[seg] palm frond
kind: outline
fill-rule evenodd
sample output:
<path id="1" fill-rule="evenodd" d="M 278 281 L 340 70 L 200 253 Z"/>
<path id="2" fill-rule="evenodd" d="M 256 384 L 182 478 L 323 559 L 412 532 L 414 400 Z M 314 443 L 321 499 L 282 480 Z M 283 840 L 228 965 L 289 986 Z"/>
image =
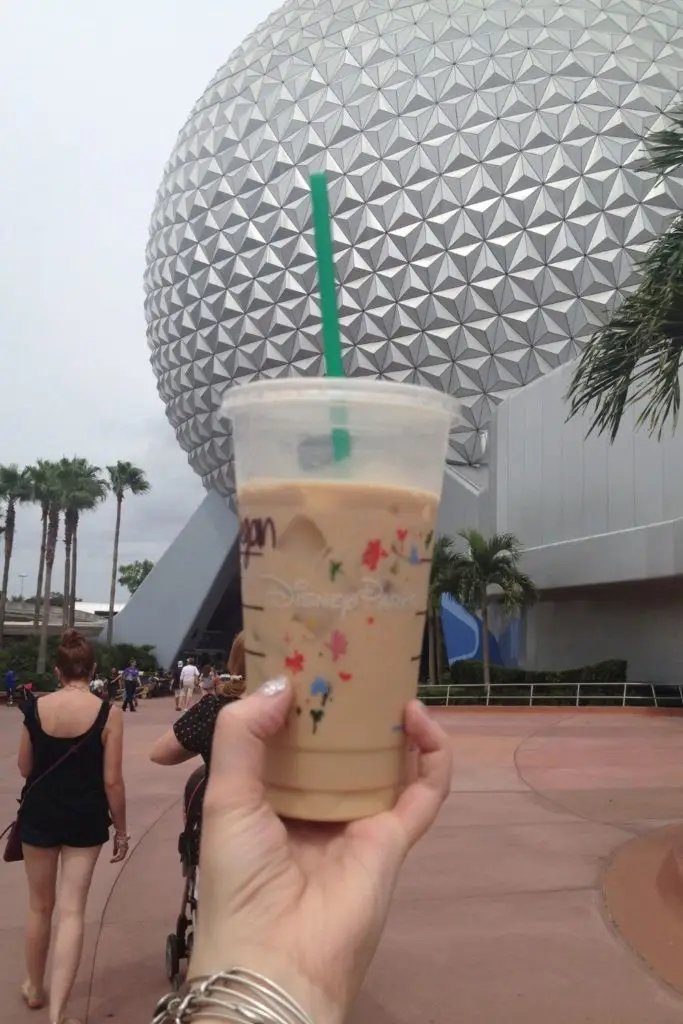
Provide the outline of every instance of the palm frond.
<path id="1" fill-rule="evenodd" d="M 588 432 L 607 433 L 614 442 L 626 408 L 636 403 L 644 402 L 637 419 L 638 426 L 646 425 L 650 433 L 660 436 L 666 423 L 677 424 L 681 401 L 679 377 L 683 355 L 683 216 L 679 216 L 665 234 L 653 244 L 642 264 L 643 278 L 638 290 L 626 298 L 609 322 L 598 330 L 581 356 L 567 395 L 570 402 L 569 418 L 591 410 L 592 418 Z"/>
<path id="2" fill-rule="evenodd" d="M 441 597 L 444 592 L 444 582 L 448 574 L 453 548 L 453 541 L 448 537 L 442 536 L 437 538 L 433 546 L 430 573 L 428 599 L 429 610 L 433 613 L 438 608 Z"/>
<path id="3" fill-rule="evenodd" d="M 498 583 L 506 610 L 513 611 L 534 604 L 538 598 L 538 593 L 536 588 L 529 576 L 514 568 L 509 573 L 502 576 Z"/>
<path id="4" fill-rule="evenodd" d="M 670 123 L 666 128 L 652 132 L 647 141 L 648 158 L 647 167 L 662 174 L 667 174 L 683 166 L 683 106 L 668 113 Z"/>
<path id="5" fill-rule="evenodd" d="M 127 461 L 120 461 L 115 464 L 106 467 L 109 478 L 109 487 L 120 501 L 128 490 L 133 495 L 146 494 L 151 488 L 143 470 Z"/>
<path id="6" fill-rule="evenodd" d="M 29 468 L 20 469 L 16 463 L 6 465 L 0 465 L 0 497 L 6 500 L 8 507 L 8 512 L 15 508 L 17 504 L 28 502 L 32 500 L 32 486 Z"/>
<path id="7" fill-rule="evenodd" d="M 464 551 L 451 550 L 448 572 L 442 582 L 442 592 L 450 595 L 471 612 L 480 613 L 489 598 L 489 588 L 499 587 L 508 611 L 535 602 L 537 595 L 536 588 L 529 577 L 519 569 L 518 565 L 523 553 L 522 546 L 514 534 L 505 532 L 487 537 L 478 530 L 461 530 L 459 536 L 467 543 Z"/>
<path id="8" fill-rule="evenodd" d="M 476 613 L 480 612 L 482 605 L 482 585 L 481 580 L 472 563 L 461 562 L 453 565 L 452 570 L 444 586 L 444 593 L 453 598 L 470 612 Z"/>

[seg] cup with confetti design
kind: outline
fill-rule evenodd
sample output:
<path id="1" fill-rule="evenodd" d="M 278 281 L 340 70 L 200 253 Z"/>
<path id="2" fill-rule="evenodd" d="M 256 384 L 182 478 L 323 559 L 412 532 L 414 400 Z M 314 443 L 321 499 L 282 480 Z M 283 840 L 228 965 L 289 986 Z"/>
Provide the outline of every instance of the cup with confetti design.
<path id="1" fill-rule="evenodd" d="M 223 410 L 232 421 L 240 528 L 240 549 L 248 689 L 253 690 L 266 680 L 286 674 L 294 684 L 297 699 L 288 726 L 267 751 L 266 781 L 270 802 L 281 816 L 311 820 L 348 821 L 391 808 L 400 789 L 403 764 L 402 716 L 406 702 L 415 695 L 424 634 L 428 582 L 449 430 L 458 409 L 454 398 L 428 388 L 364 379 L 303 378 L 260 382 L 230 389 Z M 329 423 L 343 421 L 350 442 L 342 460 L 331 445 Z"/>

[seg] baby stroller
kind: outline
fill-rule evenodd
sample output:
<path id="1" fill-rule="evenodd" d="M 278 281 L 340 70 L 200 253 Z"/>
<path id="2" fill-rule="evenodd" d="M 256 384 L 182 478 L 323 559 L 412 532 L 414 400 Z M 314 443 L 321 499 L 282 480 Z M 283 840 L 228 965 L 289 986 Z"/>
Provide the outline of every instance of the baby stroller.
<path id="1" fill-rule="evenodd" d="M 179 837 L 178 844 L 184 882 L 184 886 L 180 912 L 176 922 L 176 931 L 168 935 L 166 942 L 166 971 L 169 982 L 176 988 L 180 985 L 180 965 L 182 960 L 189 960 L 192 950 L 192 944 L 196 920 L 198 872 L 202 806 L 206 782 L 206 767 L 203 765 L 192 773 L 185 786 L 184 795 L 184 827 Z"/>

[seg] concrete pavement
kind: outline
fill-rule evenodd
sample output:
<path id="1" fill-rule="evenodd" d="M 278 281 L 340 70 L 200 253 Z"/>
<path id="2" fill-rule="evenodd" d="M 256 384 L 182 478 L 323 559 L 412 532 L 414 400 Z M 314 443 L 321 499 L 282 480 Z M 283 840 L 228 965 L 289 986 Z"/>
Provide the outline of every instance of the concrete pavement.
<path id="1" fill-rule="evenodd" d="M 451 794 L 436 827 L 412 854 L 403 871 L 384 938 L 349 1024 L 548 1024 L 675 1024 L 683 1015 L 683 998 L 666 985 L 618 934 L 605 907 L 601 877 L 614 854 L 635 837 L 648 838 L 680 817 L 683 770 L 683 717 L 616 711 L 436 711 L 453 738 L 455 760 Z M 85 953 L 71 1011 L 91 1024 L 148 1022 L 156 999 L 165 991 L 164 943 L 178 910 L 181 881 L 175 844 L 181 821 L 179 797 L 190 766 L 161 770 L 146 759 L 151 742 L 175 717 L 170 700 L 144 701 L 137 716 L 127 716 L 125 762 L 134 850 L 122 868 L 100 860 L 89 903 Z M 22 929 L 26 889 L 20 865 L 0 866 L 0 996 L 5 1024 L 37 1023 L 43 1015 L 27 1012 L 16 995 L 23 974 Z M 14 761 L 20 718 L 14 709 L 0 709 L 0 821 L 10 821 L 19 784 Z"/>

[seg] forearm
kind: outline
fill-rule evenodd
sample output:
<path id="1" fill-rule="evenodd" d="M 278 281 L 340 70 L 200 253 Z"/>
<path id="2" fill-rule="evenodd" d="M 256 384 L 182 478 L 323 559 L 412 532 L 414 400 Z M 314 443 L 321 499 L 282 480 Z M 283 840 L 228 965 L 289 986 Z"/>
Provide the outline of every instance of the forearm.
<path id="1" fill-rule="evenodd" d="M 123 781 L 105 787 L 106 794 L 110 813 L 115 830 L 124 834 L 127 832 L 126 824 L 126 808 L 125 785 Z"/>

